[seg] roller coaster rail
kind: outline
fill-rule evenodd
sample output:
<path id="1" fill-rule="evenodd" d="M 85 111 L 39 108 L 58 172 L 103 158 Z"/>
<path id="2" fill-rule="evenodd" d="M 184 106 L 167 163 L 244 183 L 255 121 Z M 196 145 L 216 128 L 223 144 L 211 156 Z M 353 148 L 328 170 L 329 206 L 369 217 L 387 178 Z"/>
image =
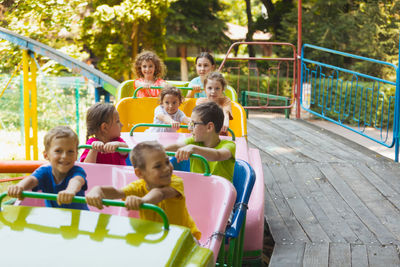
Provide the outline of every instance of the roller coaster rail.
<path id="1" fill-rule="evenodd" d="M 0 27 L 0 39 L 6 40 L 19 46 L 23 49 L 28 50 L 32 57 L 32 52 L 36 53 L 49 58 L 71 69 L 73 73 L 78 73 L 94 82 L 96 86 L 100 86 L 110 93 L 115 95 L 116 89 L 120 83 L 109 76 L 94 68 L 67 55 L 57 50 L 39 42 L 29 38 L 20 35 L 4 28 Z"/>

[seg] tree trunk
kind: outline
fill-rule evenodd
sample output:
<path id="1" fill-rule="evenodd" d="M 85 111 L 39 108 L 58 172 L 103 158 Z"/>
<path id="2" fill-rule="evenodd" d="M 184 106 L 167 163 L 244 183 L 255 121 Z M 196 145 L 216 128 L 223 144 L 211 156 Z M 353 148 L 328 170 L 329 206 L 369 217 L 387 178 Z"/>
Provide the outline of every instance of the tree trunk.
<path id="1" fill-rule="evenodd" d="M 188 81 L 188 66 L 186 56 L 187 58 L 187 49 L 186 45 L 180 45 L 179 48 L 180 61 L 181 79 L 183 81 Z"/>
<path id="2" fill-rule="evenodd" d="M 261 0 L 261 1 L 265 7 L 269 16 L 273 13 L 274 9 L 274 6 L 271 0 Z"/>
<path id="3" fill-rule="evenodd" d="M 252 37 L 254 32 L 254 28 L 252 19 L 251 8 L 251 1 L 249 0 L 245 0 L 246 4 L 246 11 L 248 22 L 247 27 L 248 25 L 248 31 L 246 35 L 246 41 L 249 42 L 253 41 Z M 255 56 L 254 47 L 250 45 L 249 44 L 248 49 L 249 57 L 253 57 Z"/>
<path id="4" fill-rule="evenodd" d="M 138 29 L 139 27 L 137 23 L 134 23 L 133 25 L 131 38 L 132 42 L 132 61 L 133 63 L 138 53 Z M 132 77 L 131 77 L 132 79 L 136 77 L 133 77 L 134 70 L 134 66 L 132 63 L 131 69 Z"/>

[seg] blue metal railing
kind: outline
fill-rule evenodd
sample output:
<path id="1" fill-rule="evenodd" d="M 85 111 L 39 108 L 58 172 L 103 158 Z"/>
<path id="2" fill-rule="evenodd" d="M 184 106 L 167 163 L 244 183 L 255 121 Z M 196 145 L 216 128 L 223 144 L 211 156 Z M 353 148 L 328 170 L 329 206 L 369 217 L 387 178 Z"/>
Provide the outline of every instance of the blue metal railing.
<path id="1" fill-rule="evenodd" d="M 359 61 L 375 64 L 383 65 L 387 68 L 391 69 L 395 72 L 397 77 L 399 77 L 399 70 L 396 65 L 386 62 L 329 49 L 308 44 L 304 44 L 302 48 L 301 59 L 301 87 L 300 99 L 301 107 L 314 115 L 344 127 L 389 148 L 395 146 L 395 161 L 398 161 L 399 149 L 398 139 L 399 135 L 399 129 L 398 125 L 399 117 L 399 79 L 392 81 L 387 80 L 367 74 L 339 67 L 307 58 L 306 50 L 316 51 L 333 54 L 344 57 L 349 57 Z M 379 136 L 375 136 L 366 132 L 366 127 L 373 127 L 379 131 Z"/>

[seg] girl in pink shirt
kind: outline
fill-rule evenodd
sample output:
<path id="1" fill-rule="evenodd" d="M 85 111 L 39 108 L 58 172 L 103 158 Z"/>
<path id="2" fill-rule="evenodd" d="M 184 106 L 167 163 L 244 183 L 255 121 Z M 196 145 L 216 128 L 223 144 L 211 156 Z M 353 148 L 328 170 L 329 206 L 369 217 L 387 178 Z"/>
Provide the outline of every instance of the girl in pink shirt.
<path id="1" fill-rule="evenodd" d="M 165 82 L 162 78 L 165 73 L 165 66 L 161 59 L 154 53 L 150 51 L 144 51 L 137 56 L 135 60 L 134 67 L 135 75 L 137 78 L 133 84 L 134 90 L 140 87 L 147 88 L 138 91 L 137 96 L 140 97 L 157 97 L 160 93 L 161 89 L 150 89 L 151 86 L 164 86 Z"/>
<path id="2" fill-rule="evenodd" d="M 92 150 L 85 149 L 80 158 L 80 162 L 108 164 L 121 165 L 126 165 L 125 161 L 128 155 L 128 153 L 115 152 L 117 147 L 129 147 L 120 136 L 122 125 L 119 119 L 119 114 L 113 105 L 106 103 L 97 103 L 91 106 L 87 112 L 86 120 L 87 128 L 87 140 L 86 144 L 92 145 Z"/>

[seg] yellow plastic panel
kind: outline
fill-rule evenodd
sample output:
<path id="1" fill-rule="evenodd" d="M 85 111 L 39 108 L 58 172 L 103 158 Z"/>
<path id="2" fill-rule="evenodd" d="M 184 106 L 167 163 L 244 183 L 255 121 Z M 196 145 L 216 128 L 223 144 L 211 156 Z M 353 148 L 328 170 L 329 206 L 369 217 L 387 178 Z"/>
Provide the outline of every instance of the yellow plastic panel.
<path id="1" fill-rule="evenodd" d="M 224 94 L 228 97 L 233 101 L 238 102 L 238 99 L 237 94 L 234 88 L 228 85 L 224 91 Z"/>
<path id="2" fill-rule="evenodd" d="M 154 110 L 159 104 L 158 98 L 151 98 L 139 98 L 135 99 L 131 98 L 122 98 L 116 105 L 117 111 L 119 112 L 120 120 L 123 125 L 121 132 L 129 132 L 133 125 L 140 123 L 153 123 Z M 247 136 L 247 125 L 246 114 L 243 108 L 239 103 L 232 101 L 232 112 L 233 120 L 231 120 L 229 126 L 234 132 L 237 137 Z M 179 108 L 190 118 L 192 111 L 196 104 L 196 98 L 187 98 Z M 140 132 L 144 131 L 149 127 L 141 127 L 134 131 Z M 189 132 L 185 129 L 180 129 L 179 132 Z"/>
<path id="3" fill-rule="evenodd" d="M 123 82 L 118 86 L 117 91 L 115 97 L 116 98 L 116 102 L 126 97 L 132 97 L 134 92 L 133 85 L 134 80 L 128 80 Z"/>
<path id="4" fill-rule="evenodd" d="M 231 120 L 229 124 L 229 128 L 231 128 L 236 136 L 237 137 L 246 137 L 247 135 L 247 125 L 246 114 L 244 109 L 239 103 L 232 101 L 232 112 L 233 120 Z M 186 116 L 190 117 L 193 109 L 195 107 L 197 99 L 193 98 L 190 98 L 185 100 L 180 107 L 180 108 L 186 115 Z M 182 131 L 183 132 L 185 130 L 179 130 L 180 132 Z"/>
<path id="5" fill-rule="evenodd" d="M 7 252 L 2 254 L 0 261 L 2 266 L 11 266 L 18 262 L 18 266 L 37 266 L 41 265 L 68 266 L 183 266 L 191 264 L 198 266 L 211 266 L 213 259 L 212 252 L 205 248 L 199 247 L 194 241 L 189 229 L 171 224 L 170 230 L 165 231 L 162 224 L 148 221 L 125 217 L 78 210 L 16 206 L 4 206 L 0 214 L 0 251 Z"/>
<path id="6" fill-rule="evenodd" d="M 123 124 L 121 131 L 124 132 L 129 132 L 132 127 L 133 126 L 138 123 L 153 123 L 154 113 L 155 108 L 160 104 L 158 98 L 153 98 L 147 97 L 145 98 L 139 98 L 135 99 L 131 98 L 123 98 L 116 104 L 116 108 L 119 114 L 121 123 Z M 149 127 L 140 127 L 136 131 L 144 131 Z"/>

